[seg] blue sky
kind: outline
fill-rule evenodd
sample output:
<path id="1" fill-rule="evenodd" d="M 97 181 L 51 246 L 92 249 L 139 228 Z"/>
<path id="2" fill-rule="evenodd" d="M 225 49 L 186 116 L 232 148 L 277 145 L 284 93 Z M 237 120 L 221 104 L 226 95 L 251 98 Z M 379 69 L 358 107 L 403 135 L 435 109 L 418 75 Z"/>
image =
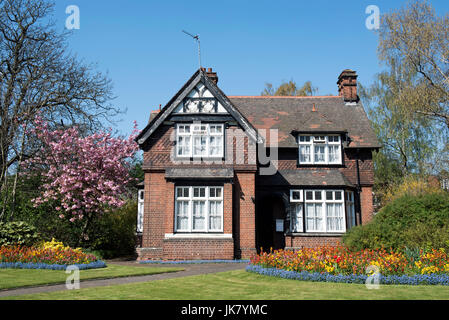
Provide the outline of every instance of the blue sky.
<path id="1" fill-rule="evenodd" d="M 67 16 L 65 12 L 67 5 L 77 5 L 80 10 L 80 29 L 74 31 L 68 43 L 73 53 L 86 62 L 98 63 L 98 70 L 108 73 L 114 84 L 115 105 L 127 110 L 116 128 L 125 135 L 131 133 L 133 120 L 137 120 L 140 130 L 146 125 L 151 111 L 165 105 L 170 99 L 198 68 L 197 46 L 193 39 L 182 33 L 183 29 L 200 36 L 201 43 L 202 67 L 212 67 L 218 74 L 220 88 L 228 95 L 259 95 L 268 81 L 277 86 L 283 81 L 293 80 L 300 84 L 309 80 L 319 89 L 318 94 L 337 94 L 336 80 L 341 71 L 346 68 L 357 70 L 361 84 L 367 85 L 372 82 L 374 75 L 382 69 L 377 57 L 377 35 L 364 25 L 368 15 L 364 11 L 369 4 L 378 6 L 381 14 L 402 6 L 406 1 L 393 0 L 297 1 L 152 1 L 58 0 L 55 9 L 55 16 L 58 26 L 63 30 Z M 449 12 L 449 1 L 443 0 L 431 2 L 439 15 Z"/>

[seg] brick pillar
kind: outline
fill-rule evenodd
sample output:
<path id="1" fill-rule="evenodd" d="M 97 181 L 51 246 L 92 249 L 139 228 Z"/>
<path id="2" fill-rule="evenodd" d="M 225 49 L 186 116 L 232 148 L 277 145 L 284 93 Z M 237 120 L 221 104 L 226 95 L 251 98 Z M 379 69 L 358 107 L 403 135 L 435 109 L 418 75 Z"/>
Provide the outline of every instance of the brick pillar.
<path id="1" fill-rule="evenodd" d="M 142 237 L 142 248 L 137 248 L 138 258 L 139 260 L 152 259 L 162 259 L 162 244 L 164 236 L 164 214 L 167 209 L 166 196 L 167 192 L 165 176 L 165 172 L 145 172 L 145 195 L 143 236 Z"/>
<path id="2" fill-rule="evenodd" d="M 361 190 L 360 194 L 361 210 L 362 220 L 362 224 L 365 224 L 372 220 L 373 216 L 373 202 L 372 187 L 362 187 Z"/>
<path id="3" fill-rule="evenodd" d="M 236 205 L 235 208 L 235 225 L 236 231 L 235 235 L 236 245 L 236 256 L 243 259 L 248 259 L 252 254 L 256 253 L 256 239 L 255 216 L 255 172 L 235 172 L 235 187 L 234 200 Z"/>

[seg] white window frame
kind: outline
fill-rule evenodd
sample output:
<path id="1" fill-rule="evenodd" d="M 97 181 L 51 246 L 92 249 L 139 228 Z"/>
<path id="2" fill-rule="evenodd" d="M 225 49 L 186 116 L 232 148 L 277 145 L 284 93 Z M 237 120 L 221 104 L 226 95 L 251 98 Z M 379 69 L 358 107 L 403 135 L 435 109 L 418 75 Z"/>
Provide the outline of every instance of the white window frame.
<path id="1" fill-rule="evenodd" d="M 186 124 L 176 124 L 176 157 L 181 158 L 222 158 L 224 155 L 224 124 L 206 123 L 192 123 Z M 199 155 L 194 154 L 194 138 L 196 137 L 206 138 L 205 154 Z M 210 141 L 211 137 L 221 138 L 221 146 L 219 146 L 219 153 L 215 155 L 211 155 L 211 146 Z M 179 137 L 189 137 L 189 152 L 184 154 L 179 154 L 181 145 L 179 143 Z M 211 132 L 211 128 L 220 128 L 220 132 Z M 189 133 L 184 132 L 186 127 L 189 127 Z M 194 129 L 199 126 L 200 130 L 196 130 Z M 184 127 L 184 131 L 179 130 Z M 204 130 L 200 129 L 204 126 Z"/>
<path id="2" fill-rule="evenodd" d="M 303 233 L 303 230 L 297 230 L 296 225 L 305 226 L 306 233 L 342 233 L 346 232 L 346 209 L 346 191 L 341 189 L 307 189 L 303 190 L 293 189 L 290 192 L 290 201 L 293 205 L 294 211 L 295 232 Z M 342 230 L 328 230 L 327 221 L 329 217 L 327 204 L 341 204 L 342 214 Z M 307 204 L 313 205 L 314 211 L 317 205 L 321 206 L 321 221 L 322 229 L 313 228 L 312 230 L 307 223 Z M 293 192 L 295 192 L 300 190 L 301 200 L 293 199 Z M 298 205 L 300 208 L 302 223 L 298 224 L 297 219 Z M 327 200 L 326 196 L 327 196 L 326 192 L 332 192 L 332 200 Z M 307 199 L 307 192 L 312 192 L 312 199 Z M 336 192 L 340 192 L 341 198 L 337 200 L 335 194 Z M 316 193 L 321 193 L 321 199 L 316 199 Z"/>
<path id="3" fill-rule="evenodd" d="M 315 165 L 313 164 L 322 165 L 335 164 L 337 165 L 342 164 L 342 141 L 341 136 L 337 134 L 325 135 L 304 135 L 302 134 L 297 136 L 298 148 L 298 164 L 306 164 Z M 320 147 L 324 147 L 324 161 L 315 161 L 315 147 Z M 330 147 L 338 147 L 337 157 L 338 161 L 329 161 L 329 151 Z M 301 151 L 302 147 L 309 147 L 309 155 L 310 161 L 301 161 Z M 329 141 L 335 139 L 328 139 L 331 137 L 337 137 L 339 141 Z M 303 141 L 300 140 L 304 137 Z"/>
<path id="4" fill-rule="evenodd" d="M 142 233 L 143 231 L 143 227 L 144 207 L 144 189 L 139 189 L 138 192 L 138 210 L 137 219 L 136 232 L 138 233 Z"/>
<path id="5" fill-rule="evenodd" d="M 290 192 L 290 202 L 303 202 L 303 190 L 301 189 L 291 189 Z M 294 199 L 293 195 L 294 193 L 297 194 L 299 194 L 299 199 Z"/>
<path id="6" fill-rule="evenodd" d="M 180 233 L 213 233 L 223 232 L 224 214 L 223 208 L 224 206 L 223 186 L 176 186 L 175 189 L 175 216 L 174 231 Z M 195 201 L 204 201 L 204 206 L 205 210 L 204 215 L 204 228 L 200 229 L 194 229 L 193 226 L 193 206 Z M 220 224 L 220 228 L 216 229 L 210 228 L 210 206 L 211 202 L 221 202 L 220 210 L 221 218 Z M 187 200 L 188 204 L 188 220 L 186 229 L 180 229 L 178 225 L 178 202 Z M 205 192 L 204 197 L 200 196 L 194 197 L 194 188 L 204 188 Z M 188 198 L 183 196 L 178 197 L 178 190 L 185 188 L 189 190 Z M 214 197 L 210 196 L 210 189 L 219 189 L 221 194 L 218 197 L 216 192 Z"/>

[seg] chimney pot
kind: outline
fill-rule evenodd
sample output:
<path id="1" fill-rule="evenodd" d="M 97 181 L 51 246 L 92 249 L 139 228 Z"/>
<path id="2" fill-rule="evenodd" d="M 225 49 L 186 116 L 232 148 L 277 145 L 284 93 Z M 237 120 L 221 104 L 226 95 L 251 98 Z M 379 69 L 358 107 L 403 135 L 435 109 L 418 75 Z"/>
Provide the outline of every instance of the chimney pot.
<path id="1" fill-rule="evenodd" d="M 218 83 L 218 77 L 216 72 L 212 72 L 212 68 L 208 68 L 207 72 L 206 73 L 206 74 L 210 80 L 216 84 Z"/>

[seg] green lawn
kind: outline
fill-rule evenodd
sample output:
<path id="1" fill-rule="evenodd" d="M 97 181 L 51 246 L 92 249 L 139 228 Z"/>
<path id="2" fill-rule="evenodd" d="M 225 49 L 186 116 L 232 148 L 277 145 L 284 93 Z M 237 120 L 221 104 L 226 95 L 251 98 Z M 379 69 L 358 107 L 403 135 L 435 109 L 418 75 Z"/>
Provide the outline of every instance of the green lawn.
<path id="1" fill-rule="evenodd" d="M 0 290 L 21 287 L 42 285 L 62 283 L 66 281 L 68 274 L 61 270 L 47 270 L 25 269 L 0 269 Z M 140 275 L 146 275 L 160 273 L 171 272 L 183 270 L 183 268 L 163 267 L 151 267 L 125 266 L 110 264 L 105 268 L 82 270 L 80 272 L 80 280 L 110 278 L 122 277 Z"/>
<path id="2" fill-rule="evenodd" d="M 92 288 L 12 297 L 6 299 L 171 299 L 176 300 L 181 299 L 190 300 L 205 299 L 220 300 L 224 299 L 237 300 L 244 299 L 279 300 L 292 299 L 296 300 L 305 299 L 443 299 L 449 299 L 449 287 L 441 286 L 417 286 L 383 285 L 377 290 L 368 290 L 365 285 L 309 282 L 282 279 L 245 272 L 244 270 L 237 270 L 228 272 L 179 278 L 105 287 Z"/>

